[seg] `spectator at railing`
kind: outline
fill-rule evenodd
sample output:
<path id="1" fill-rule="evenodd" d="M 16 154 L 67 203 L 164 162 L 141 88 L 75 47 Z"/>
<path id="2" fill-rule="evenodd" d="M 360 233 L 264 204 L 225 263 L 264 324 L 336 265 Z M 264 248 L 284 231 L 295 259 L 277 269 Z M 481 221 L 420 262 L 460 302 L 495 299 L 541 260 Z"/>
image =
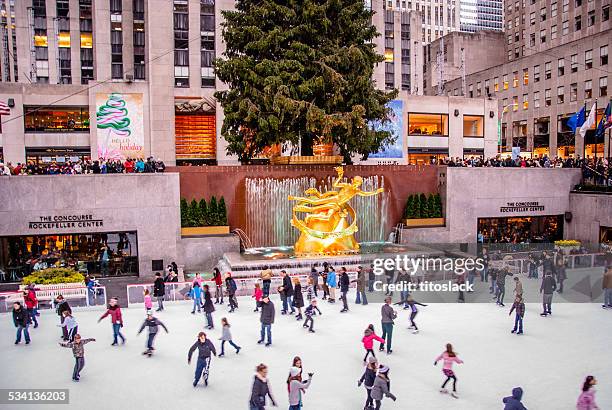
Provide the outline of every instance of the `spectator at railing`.
<path id="1" fill-rule="evenodd" d="M 10 162 L 7 164 L 0 163 L 0 175 L 36 175 L 99 174 L 122 173 L 149 173 L 164 172 L 165 168 L 164 161 L 150 157 L 146 161 L 142 158 L 136 159 L 128 158 L 123 162 L 119 160 L 107 160 L 103 159 L 95 160 L 79 160 L 75 162 L 70 161 L 59 163 L 54 161 L 47 165 L 41 165 L 29 160 L 27 164 L 18 163 L 14 167 Z"/>

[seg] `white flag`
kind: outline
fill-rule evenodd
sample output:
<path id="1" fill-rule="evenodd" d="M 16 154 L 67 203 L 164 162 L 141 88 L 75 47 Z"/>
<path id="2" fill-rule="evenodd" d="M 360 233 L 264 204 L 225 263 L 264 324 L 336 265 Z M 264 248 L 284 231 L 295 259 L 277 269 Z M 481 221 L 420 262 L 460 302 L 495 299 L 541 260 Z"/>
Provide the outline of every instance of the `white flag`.
<path id="1" fill-rule="evenodd" d="M 587 130 L 595 125 L 596 119 L 596 107 L 594 104 L 589 114 L 589 115 L 586 120 L 580 128 L 579 133 L 584 140 Z"/>

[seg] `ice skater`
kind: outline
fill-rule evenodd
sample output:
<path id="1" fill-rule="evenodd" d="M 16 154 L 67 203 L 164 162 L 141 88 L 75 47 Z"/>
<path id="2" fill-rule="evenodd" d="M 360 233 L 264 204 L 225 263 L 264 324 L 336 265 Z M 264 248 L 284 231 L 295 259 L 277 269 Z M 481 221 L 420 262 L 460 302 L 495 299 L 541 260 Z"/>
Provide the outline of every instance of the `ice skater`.
<path id="1" fill-rule="evenodd" d="M 106 312 L 98 319 L 98 323 L 108 316 L 110 316 L 113 330 L 113 341 L 112 346 L 116 346 L 118 343 L 118 338 L 121 338 L 123 344 L 125 344 L 126 340 L 124 336 L 122 335 L 120 330 L 123 326 L 123 323 L 121 309 L 118 303 L 118 298 L 111 298 Z"/>
<path id="2" fill-rule="evenodd" d="M 556 290 L 556 283 L 552 273 L 547 271 L 544 276 L 541 284 L 540 291 L 543 295 L 543 312 L 539 315 L 545 317 L 552 314 L 551 310 L 554 291 Z"/>
<path id="3" fill-rule="evenodd" d="M 313 318 L 317 313 L 322 316 L 321 312 L 317 306 L 317 301 L 316 299 L 312 299 L 309 306 L 305 309 L 305 314 L 306 318 L 302 327 L 307 328 L 309 323 L 310 325 L 309 332 L 311 333 L 315 333 L 314 326 L 314 318 Z"/>
<path id="4" fill-rule="evenodd" d="M 582 387 L 582 391 L 578 398 L 576 406 L 577 410 L 600 410 L 595 400 L 595 391 L 594 386 L 598 383 L 594 376 L 587 376 L 584 382 Z"/>
<path id="5" fill-rule="evenodd" d="M 221 341 L 221 352 L 218 357 L 224 357 L 224 346 L 226 342 L 236 349 L 236 354 L 240 353 L 241 347 L 235 344 L 232 339 L 232 335 L 230 329 L 230 325 L 227 319 L 224 316 L 221 320 L 222 328 L 222 335 L 220 339 Z"/>
<path id="6" fill-rule="evenodd" d="M 347 295 L 349 290 L 350 284 L 350 279 L 347 271 L 345 267 L 342 267 L 340 273 L 340 278 L 339 282 L 341 294 L 341 298 L 343 303 L 343 309 L 339 312 L 344 313 L 349 311 Z"/>
<path id="7" fill-rule="evenodd" d="M 268 369 L 265 364 L 262 363 L 257 366 L 249 402 L 249 410 L 265 410 L 266 404 L 266 397 L 269 397 L 274 407 L 278 406 L 271 392 L 267 379 Z"/>
<path id="8" fill-rule="evenodd" d="M 380 345 L 379 350 L 383 351 L 386 344 L 387 355 L 392 353 L 392 338 L 394 323 L 394 321 L 397 317 L 397 312 L 392 308 L 391 304 L 392 300 L 391 296 L 387 296 L 384 303 L 381 308 L 382 339 L 385 339 Z"/>
<path id="9" fill-rule="evenodd" d="M 414 298 L 409 294 L 405 301 L 401 301 L 395 304 L 398 305 L 404 304 L 407 308 L 411 309 L 410 319 L 411 326 L 408 328 L 413 330 L 413 335 L 419 332 L 415 319 L 419 311 L 417 305 L 426 307 L 428 305 L 417 302 Z"/>
<path id="10" fill-rule="evenodd" d="M 34 325 L 33 328 L 38 328 L 38 323 L 37 319 L 38 313 L 37 309 L 38 305 L 38 301 L 36 295 L 35 288 L 33 284 L 29 284 L 24 291 L 24 302 L 29 315 L 30 319 Z"/>
<path id="11" fill-rule="evenodd" d="M 255 307 L 254 312 L 258 312 L 261 305 L 261 301 L 263 297 L 263 291 L 259 283 L 255 283 L 254 285 L 254 289 L 252 297 L 253 298 L 255 299 Z"/>
<path id="12" fill-rule="evenodd" d="M 298 277 L 293 277 L 294 291 L 293 306 L 297 311 L 296 320 L 302 320 L 303 316 L 301 310 L 304 305 L 304 301 L 303 296 L 302 289 L 300 281 Z"/>
<path id="13" fill-rule="evenodd" d="M 525 305 L 523 301 L 522 296 L 517 295 L 509 313 L 509 317 L 513 311 L 516 311 L 514 328 L 511 333 L 519 335 L 523 335 L 523 320 L 525 312 Z"/>
<path id="14" fill-rule="evenodd" d="M 504 410 L 527 410 L 525 406 L 522 404 L 521 400 L 523 395 L 523 391 L 521 387 L 516 387 L 512 389 L 512 395 L 503 398 L 502 401 L 504 404 Z"/>
<path id="15" fill-rule="evenodd" d="M 281 270 L 281 275 L 283 280 L 280 288 L 279 293 L 281 293 L 281 299 L 284 295 L 283 304 L 283 309 L 281 314 L 287 314 L 290 307 L 291 311 L 290 314 L 294 314 L 295 310 L 292 302 L 294 291 L 291 279 L 289 275 L 287 274 L 285 270 Z"/>
<path id="16" fill-rule="evenodd" d="M 162 278 L 161 273 L 157 272 L 155 275 L 155 279 L 153 287 L 153 295 L 156 297 L 158 305 L 157 311 L 163 311 L 164 307 L 163 303 L 165 294 L 165 285 L 164 278 Z"/>
<path id="17" fill-rule="evenodd" d="M 79 333 L 74 335 L 74 340 L 69 342 L 60 342 L 59 345 L 63 347 L 71 348 L 75 359 L 75 365 L 73 371 L 72 380 L 76 382 L 80 381 L 80 373 L 83 369 L 85 365 L 84 350 L 84 345 L 90 342 L 94 342 L 97 341 L 93 338 L 82 339 Z"/>
<path id="18" fill-rule="evenodd" d="M 70 311 L 71 313 L 71 308 L 67 300 L 64 299 L 63 295 L 59 294 L 55 300 L 56 312 L 60 318 L 60 323 L 63 324 L 65 317 L 63 314 L 64 311 Z M 62 337 L 64 341 L 68 341 L 68 332 L 66 327 L 62 327 Z"/>
<path id="19" fill-rule="evenodd" d="M 12 316 L 14 325 L 17 329 L 16 334 L 15 346 L 21 342 L 21 336 L 23 332 L 25 339 L 25 345 L 29 344 L 31 340 L 28 329 L 29 325 L 29 315 L 27 310 L 23 308 L 20 302 L 15 302 L 13 305 Z"/>
<path id="20" fill-rule="evenodd" d="M 266 348 L 272 344 L 272 336 L 271 329 L 274 322 L 275 314 L 275 310 L 273 302 L 270 300 L 268 295 L 264 295 L 262 302 L 262 306 L 260 318 L 261 327 L 260 334 L 260 338 L 257 343 L 260 344 L 264 343 L 265 337 L 267 334 L 267 341 L 265 344 Z"/>
<path id="21" fill-rule="evenodd" d="M 231 277 L 231 272 L 227 272 L 225 280 L 227 292 L 228 292 L 228 296 L 230 308 L 229 313 L 232 313 L 238 306 L 236 299 L 235 294 L 237 287 L 235 280 Z"/>
<path id="22" fill-rule="evenodd" d="M 382 343 L 386 342 L 382 338 L 375 334 L 374 327 L 372 323 L 364 330 L 364 335 L 362 339 L 363 346 L 366 351 L 363 361 L 365 365 L 367 359 L 370 354 L 375 358 L 375 354 L 373 348 L 374 340 Z"/>
<path id="23" fill-rule="evenodd" d="M 195 314 L 196 308 L 199 314 L 201 311 L 201 307 L 202 289 L 199 283 L 195 282 L 194 282 L 190 293 L 193 300 L 193 307 L 191 313 L 191 314 Z"/>
<path id="24" fill-rule="evenodd" d="M 150 292 L 148 288 L 145 288 L 144 293 L 143 291 L 144 296 L 144 300 L 145 312 L 150 312 L 148 311 L 152 310 L 153 305 L 151 296 Z"/>
<path id="25" fill-rule="evenodd" d="M 512 276 L 507 267 L 497 272 L 496 281 L 496 304 L 501 307 L 505 306 L 503 302 L 505 294 L 505 281 L 507 276 Z"/>
<path id="26" fill-rule="evenodd" d="M 160 320 L 153 316 L 153 313 L 149 311 L 146 318 L 142 324 L 137 334 L 138 335 L 147 327 L 148 329 L 147 348 L 142 354 L 150 357 L 155 349 L 153 345 L 154 344 L 154 340 L 157 335 L 160 325 L 168 334 L 168 329 Z"/>
<path id="27" fill-rule="evenodd" d="M 313 373 L 308 373 L 309 379 L 305 381 L 302 381 L 302 377 L 301 375 L 302 369 L 298 367 L 291 367 L 290 372 L 290 376 L 288 382 L 288 390 L 289 406 L 289 410 L 300 410 L 302 407 L 302 393 L 310 386 L 312 379 Z"/>
<path id="28" fill-rule="evenodd" d="M 366 390 L 367 395 L 365 404 L 364 409 L 369 409 L 374 405 L 371 393 L 377 373 L 378 369 L 378 364 L 377 359 L 373 356 L 369 356 L 367 364 L 365 370 L 361 377 L 358 381 L 358 388 L 363 384 Z"/>
<path id="29" fill-rule="evenodd" d="M 338 284 L 337 281 L 337 276 L 335 271 L 333 267 L 329 266 L 329 270 L 327 274 L 327 278 L 326 282 L 328 287 L 329 287 L 329 297 L 328 302 L 331 303 L 335 303 L 335 298 L 336 300 L 335 294 L 336 288 Z"/>
<path id="30" fill-rule="evenodd" d="M 198 349 L 198 357 L 196 366 L 194 382 L 192 387 L 196 387 L 201 377 L 204 379 L 205 386 L 208 386 L 209 371 L 211 359 L 211 354 L 217 356 L 216 351 L 212 342 L 207 337 L 206 333 L 199 331 L 198 338 L 189 350 L 187 363 L 190 364 L 192 356 L 195 350 Z"/>
<path id="31" fill-rule="evenodd" d="M 64 319 L 62 323 L 57 325 L 58 327 L 62 327 L 66 328 L 67 333 L 69 342 L 73 342 L 75 336 L 78 332 L 78 323 L 73 316 L 71 311 L 64 311 L 63 314 Z"/>
<path id="32" fill-rule="evenodd" d="M 214 279 L 216 289 L 215 290 L 215 304 L 224 304 L 223 297 L 223 279 L 219 269 L 216 266 L 213 270 L 213 281 Z"/>
<path id="33" fill-rule="evenodd" d="M 385 396 L 390 398 L 394 401 L 396 401 L 396 396 L 392 394 L 390 388 L 389 369 L 390 368 L 382 364 L 379 369 L 372 388 L 371 396 L 375 403 L 375 409 L 378 410 L 381 408 L 382 401 Z"/>
<path id="34" fill-rule="evenodd" d="M 211 294 L 209 289 L 209 285 L 204 285 L 203 288 L 204 304 L 203 309 L 206 316 L 207 324 L 206 328 L 210 330 L 214 328 L 214 324 L 212 314 L 215 310 L 214 303 L 213 303 Z"/>
<path id="35" fill-rule="evenodd" d="M 442 393 L 448 393 L 448 391 L 445 387 L 448 382 L 452 379 L 453 381 L 453 390 L 451 394 L 453 398 L 458 398 L 457 394 L 456 389 L 457 378 L 452 369 L 453 363 L 461 364 L 464 362 L 458 358 L 456 353 L 454 352 L 451 344 L 447 342 L 446 346 L 446 350 L 435 359 L 434 366 L 436 366 L 439 360 L 443 360 L 444 363 L 442 371 L 446 379 L 442 385 L 440 391 Z"/>

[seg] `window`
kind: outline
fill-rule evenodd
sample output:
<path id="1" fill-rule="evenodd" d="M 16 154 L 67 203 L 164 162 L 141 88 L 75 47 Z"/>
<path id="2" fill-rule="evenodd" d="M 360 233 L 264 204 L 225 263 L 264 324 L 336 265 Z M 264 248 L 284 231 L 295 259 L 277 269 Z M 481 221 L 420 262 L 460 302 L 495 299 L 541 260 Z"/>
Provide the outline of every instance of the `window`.
<path id="1" fill-rule="evenodd" d="M 602 22 L 608 21 L 610 18 L 610 6 L 608 5 L 609 6 L 604 6 L 602 9 Z"/>
<path id="2" fill-rule="evenodd" d="M 580 7 L 582 4 L 582 0 L 575 0 L 575 7 Z"/>
<path id="3" fill-rule="evenodd" d="M 541 31 L 540 29 L 540 39 L 541 43 L 545 43 L 546 41 L 546 29 L 542 29 Z"/>
<path id="4" fill-rule="evenodd" d="M 586 70 L 591 69 L 593 65 L 592 56 L 592 50 L 589 50 L 585 51 L 585 68 Z"/>
<path id="5" fill-rule="evenodd" d="M 578 69 L 577 54 L 574 54 L 570 56 L 571 62 L 571 71 L 572 73 L 576 73 Z"/>
<path id="6" fill-rule="evenodd" d="M 569 22 L 567 21 L 563 21 L 562 26 L 562 35 L 566 35 L 569 34 Z"/>
<path id="7" fill-rule="evenodd" d="M 487 79 L 484 84 L 485 88 L 485 93 L 488 97 L 490 94 L 490 81 L 491 80 Z"/>
<path id="8" fill-rule="evenodd" d="M 518 98 L 517 96 L 513 96 L 512 99 L 512 107 L 513 111 L 518 111 Z"/>
<path id="9" fill-rule="evenodd" d="M 89 132 L 89 112 L 88 107 L 54 107 L 50 109 L 38 106 L 25 106 L 24 125 L 25 132 Z"/>
<path id="10" fill-rule="evenodd" d="M 558 76 L 560 77 L 564 75 L 564 68 L 565 70 L 564 63 L 564 59 L 562 58 L 558 60 Z"/>
<path id="11" fill-rule="evenodd" d="M 551 89 L 546 89 L 545 92 L 545 106 L 551 106 Z"/>
<path id="12" fill-rule="evenodd" d="M 563 104 L 565 100 L 564 99 L 564 86 L 559 86 L 557 89 L 557 104 Z"/>
<path id="13" fill-rule="evenodd" d="M 580 31 L 582 27 L 581 24 L 581 16 L 576 16 L 575 19 L 575 31 Z"/>
<path id="14" fill-rule="evenodd" d="M 536 21 L 536 16 L 535 12 L 531 12 L 533 13 L 530 13 L 530 25 L 535 25 Z"/>
<path id="15" fill-rule="evenodd" d="M 476 95 L 477 97 L 481 97 L 482 95 L 481 86 L 481 82 L 477 82 L 476 87 Z"/>
<path id="16" fill-rule="evenodd" d="M 608 45 L 606 45 L 600 47 L 600 65 L 607 65 L 608 63 Z"/>
<path id="17" fill-rule="evenodd" d="M 540 67 L 541 66 L 538 65 L 534 66 L 533 75 L 534 83 L 536 83 L 540 81 Z"/>
<path id="18" fill-rule="evenodd" d="M 551 17 L 556 17 L 557 15 L 557 4 L 558 3 L 554 2 L 552 3 L 551 4 Z"/>
<path id="19" fill-rule="evenodd" d="M 563 0 L 562 7 L 562 11 L 563 13 L 567 13 L 569 10 L 569 0 Z"/>
<path id="20" fill-rule="evenodd" d="M 594 25 L 595 23 L 595 11 L 593 10 L 588 12 L 587 21 L 587 27 L 590 27 Z"/>
<path id="21" fill-rule="evenodd" d="M 434 136 L 448 136 L 448 115 L 444 114 L 434 114 L 408 113 L 409 135 Z"/>
<path id="22" fill-rule="evenodd" d="M 574 102 L 577 101 L 577 83 L 574 83 L 570 84 L 570 102 Z"/>
<path id="23" fill-rule="evenodd" d="M 463 137 L 473 137 L 484 138 L 484 116 L 467 115 L 463 115 Z"/>
<path id="24" fill-rule="evenodd" d="M 494 79 L 494 91 L 497 92 L 499 91 L 499 79 L 500 78 L 496 77 Z"/>
<path id="25" fill-rule="evenodd" d="M 552 25 L 551 28 L 551 40 L 553 40 L 557 38 L 557 25 Z"/>
<path id="26" fill-rule="evenodd" d="M 539 108 L 540 106 L 539 91 L 535 91 L 533 94 L 533 104 L 534 108 Z"/>
<path id="27" fill-rule="evenodd" d="M 601 77 L 599 80 L 599 95 L 603 97 L 607 96 L 608 95 L 607 90 L 607 77 Z"/>
<path id="28" fill-rule="evenodd" d="M 552 66 L 551 62 L 546 62 L 545 65 L 545 79 L 551 79 L 552 73 Z"/>
<path id="29" fill-rule="evenodd" d="M 526 110 L 527 110 L 529 105 L 528 100 L 528 94 L 523 94 L 523 109 Z"/>
<path id="30" fill-rule="evenodd" d="M 469 98 L 473 98 L 474 94 L 473 96 L 473 86 L 471 83 L 468 88 L 468 94 Z"/>
<path id="31" fill-rule="evenodd" d="M 541 21 L 545 21 L 547 17 L 547 12 L 545 7 L 540 9 L 540 19 Z"/>
<path id="32" fill-rule="evenodd" d="M 526 68 L 524 69 L 523 70 L 523 85 L 528 85 L 529 83 L 529 78 L 528 69 Z"/>
<path id="33" fill-rule="evenodd" d="M 518 75 L 518 71 L 514 71 L 516 72 L 513 72 L 513 86 L 514 88 L 518 87 L 519 83 Z"/>
<path id="34" fill-rule="evenodd" d="M 505 74 L 503 76 L 503 90 L 507 90 L 509 86 L 508 80 L 508 76 L 509 75 Z"/>
<path id="35" fill-rule="evenodd" d="M 531 33 L 530 36 L 530 47 L 534 47 L 535 45 L 535 33 Z"/>
<path id="36" fill-rule="evenodd" d="M 592 80 L 586 80 L 585 83 L 584 87 L 585 89 L 585 99 L 589 99 L 592 98 Z"/>

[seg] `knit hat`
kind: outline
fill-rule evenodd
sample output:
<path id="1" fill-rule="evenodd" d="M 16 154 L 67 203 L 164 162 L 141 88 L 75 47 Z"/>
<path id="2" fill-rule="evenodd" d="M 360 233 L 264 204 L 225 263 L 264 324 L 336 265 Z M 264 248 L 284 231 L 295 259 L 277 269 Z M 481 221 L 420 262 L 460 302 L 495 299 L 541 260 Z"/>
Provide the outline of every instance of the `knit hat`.
<path id="1" fill-rule="evenodd" d="M 293 377 L 297 376 L 301 372 L 301 368 L 299 368 L 294 366 L 290 368 L 290 376 Z"/>
<path id="2" fill-rule="evenodd" d="M 368 363 L 372 364 L 377 362 L 377 361 L 376 357 L 372 356 L 369 356 L 368 361 Z"/>
<path id="3" fill-rule="evenodd" d="M 381 373 L 385 374 L 389 371 L 389 367 L 385 365 L 381 365 L 379 368 L 379 373 Z"/>

